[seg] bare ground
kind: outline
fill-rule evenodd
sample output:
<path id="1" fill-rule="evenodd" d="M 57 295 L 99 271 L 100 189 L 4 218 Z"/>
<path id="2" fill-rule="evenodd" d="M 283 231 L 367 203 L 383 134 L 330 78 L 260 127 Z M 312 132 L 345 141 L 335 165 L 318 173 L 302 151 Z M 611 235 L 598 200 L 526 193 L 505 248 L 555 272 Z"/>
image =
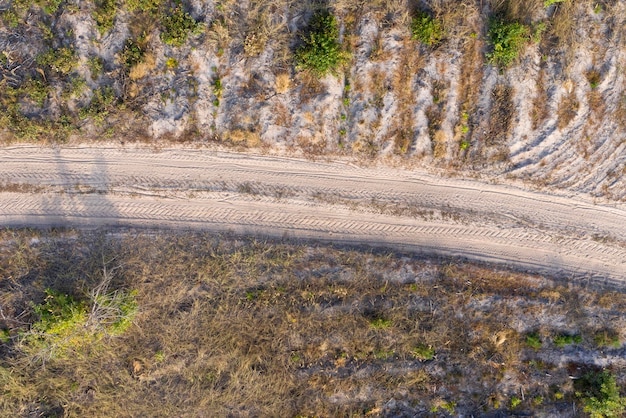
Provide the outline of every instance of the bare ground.
<path id="1" fill-rule="evenodd" d="M 466 180 L 438 178 L 426 173 L 381 167 L 358 167 L 347 160 L 315 162 L 291 158 L 185 149 L 97 148 L 85 147 L 49 149 L 30 146 L 18 146 L 0 150 L 2 189 L 0 196 L 0 222 L 7 226 L 69 226 L 92 227 L 108 225 L 141 226 L 164 226 L 325 240 L 335 242 L 375 244 L 431 253 L 460 256 L 508 265 L 567 278 L 588 279 L 622 285 L 626 270 L 626 211 L 622 203 L 599 203 L 584 195 L 558 196 Z"/>

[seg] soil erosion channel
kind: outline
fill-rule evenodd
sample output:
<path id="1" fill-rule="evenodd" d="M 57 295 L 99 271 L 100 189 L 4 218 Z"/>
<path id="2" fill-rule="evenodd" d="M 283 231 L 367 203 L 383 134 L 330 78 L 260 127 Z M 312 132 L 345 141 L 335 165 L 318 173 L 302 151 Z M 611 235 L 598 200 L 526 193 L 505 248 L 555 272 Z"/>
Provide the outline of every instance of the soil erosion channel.
<path id="1" fill-rule="evenodd" d="M 0 149 L 0 226 L 73 226 L 77 227 L 120 226 L 174 227 L 317 239 L 339 243 L 383 245 L 404 250 L 455 256 L 510 265 L 569 278 L 605 281 L 622 286 L 626 280 L 626 203 L 597 204 L 585 196 L 567 197 L 528 191 L 508 186 L 437 177 L 427 173 L 382 167 L 364 168 L 344 162 L 313 162 L 301 159 L 188 149 L 99 148 L 90 147 L 45 148 L 33 146 L 18 146 Z"/>

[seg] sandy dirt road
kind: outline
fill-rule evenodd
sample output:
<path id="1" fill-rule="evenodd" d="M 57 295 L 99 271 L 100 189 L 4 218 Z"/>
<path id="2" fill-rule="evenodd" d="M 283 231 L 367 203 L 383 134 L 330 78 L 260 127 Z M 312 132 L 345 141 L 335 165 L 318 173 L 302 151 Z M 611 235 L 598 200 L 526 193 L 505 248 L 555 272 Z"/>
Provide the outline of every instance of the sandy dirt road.
<path id="1" fill-rule="evenodd" d="M 128 226 L 171 227 L 317 239 L 339 243 L 382 245 L 404 250 L 456 256 L 508 265 L 569 278 L 626 284 L 626 204 L 598 204 L 584 196 L 560 196 L 531 192 L 508 186 L 484 184 L 476 181 L 441 178 L 422 172 L 388 168 L 362 168 L 346 162 L 313 162 L 299 159 L 190 149 L 169 149 L 163 150 L 79 147 L 50 149 L 33 146 L 0 148 L 0 226 Z"/>

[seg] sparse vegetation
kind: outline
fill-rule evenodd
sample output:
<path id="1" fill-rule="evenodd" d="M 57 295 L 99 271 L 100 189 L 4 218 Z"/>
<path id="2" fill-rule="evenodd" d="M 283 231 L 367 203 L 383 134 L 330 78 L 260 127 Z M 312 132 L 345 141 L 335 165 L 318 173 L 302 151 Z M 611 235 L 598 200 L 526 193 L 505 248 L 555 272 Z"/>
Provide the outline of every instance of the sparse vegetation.
<path id="1" fill-rule="evenodd" d="M 303 43 L 296 52 L 296 65 L 298 69 L 310 71 L 319 77 L 321 77 L 329 73 L 336 74 L 339 68 L 346 62 L 347 56 L 343 50 L 339 41 L 339 29 L 335 16 L 326 10 L 315 12 L 302 39 Z"/>
<path id="2" fill-rule="evenodd" d="M 624 376 L 624 367 L 615 362 L 611 372 L 590 369 L 579 361 L 594 361 L 595 346 L 583 340 L 577 348 L 576 362 L 562 366 L 542 360 L 556 348 L 543 345 L 532 351 L 522 349 L 530 334 L 515 332 L 521 314 L 548 327 L 554 314 L 564 322 L 588 329 L 591 321 L 603 322 L 626 310 L 623 294 L 597 293 L 575 285 L 564 287 L 534 277 L 465 264 L 443 263 L 387 254 L 317 246 L 308 247 L 238 238 L 228 239 L 214 235 L 147 231 L 124 233 L 60 231 L 48 232 L 1 230 L 0 271 L 13 285 L 0 288 L 3 315 L 0 321 L 0 338 L 6 346 L 0 353 L 0 380 L 3 388 L 0 415 L 15 416 L 19 410 L 35 405 L 41 412 L 69 415 L 198 415 L 209 409 L 216 414 L 245 409 L 259 415 L 344 416 L 358 410 L 376 411 L 385 416 L 402 412 L 413 415 L 498 413 L 503 407 L 528 412 L 569 411 L 574 400 L 592 416 L 621 416 L 625 406 L 618 387 Z M 475 390 L 487 385 L 497 392 L 513 384 L 523 385 L 526 401 L 519 394 L 495 395 Z M 583 318 L 573 313 L 582 300 L 594 314 Z M 559 304 L 543 302 L 538 294 L 559 294 Z M 417 275 L 408 283 L 399 279 L 408 270 Z M 407 404 L 393 409 L 389 399 L 401 399 Z M 568 361 L 565 349 L 560 357 Z"/>

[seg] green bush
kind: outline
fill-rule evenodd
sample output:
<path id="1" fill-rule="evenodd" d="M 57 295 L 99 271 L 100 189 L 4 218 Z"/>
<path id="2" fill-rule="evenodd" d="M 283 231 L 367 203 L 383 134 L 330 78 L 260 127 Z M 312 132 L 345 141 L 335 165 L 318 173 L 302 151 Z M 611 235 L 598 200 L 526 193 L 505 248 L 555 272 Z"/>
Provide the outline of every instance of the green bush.
<path id="1" fill-rule="evenodd" d="M 492 51 L 487 54 L 488 62 L 501 68 L 505 68 L 517 60 L 529 39 L 530 33 L 530 29 L 526 26 L 518 22 L 506 22 L 500 18 L 495 17 L 490 20 L 488 34 L 489 41 L 492 47 Z"/>
<path id="2" fill-rule="evenodd" d="M 99 32 L 102 35 L 109 31 L 113 27 L 116 14 L 116 0 L 96 0 L 95 4 L 96 8 L 92 14 L 92 17 L 96 23 Z"/>
<path id="3" fill-rule="evenodd" d="M 527 346 L 536 350 L 541 348 L 542 344 L 541 338 L 540 338 L 539 334 L 535 333 L 529 333 L 526 337 L 525 341 Z"/>
<path id="4" fill-rule="evenodd" d="M 177 2 L 175 6 L 162 16 L 161 21 L 164 30 L 161 33 L 161 38 L 165 44 L 176 46 L 182 46 L 187 40 L 190 34 L 197 33 L 203 26 L 195 20 L 186 12 L 184 10 L 181 3 Z"/>
<path id="5" fill-rule="evenodd" d="M 314 14 L 310 22 L 306 36 L 303 37 L 303 45 L 298 48 L 295 55 L 296 64 L 296 68 L 300 70 L 307 70 L 320 77 L 330 73 L 336 74 L 339 67 L 345 63 L 347 56 L 342 50 L 339 40 L 339 31 L 336 19 L 330 12 L 324 10 Z"/>
<path id="6" fill-rule="evenodd" d="M 425 12 L 419 12 L 416 17 L 413 18 L 411 24 L 412 38 L 428 46 L 435 46 L 440 43 L 444 36 L 444 32 L 442 24 Z"/>
<path id="7" fill-rule="evenodd" d="M 581 399 L 584 406 L 584 411 L 588 413 L 591 418 L 614 418 L 623 417 L 626 412 L 626 397 L 620 396 L 615 377 L 606 370 L 601 372 L 590 372 L 585 374 L 582 378 L 575 381 L 576 396 Z"/>
<path id="8" fill-rule="evenodd" d="M 579 335 L 558 334 L 560 335 L 555 336 L 554 340 L 553 341 L 556 346 L 560 348 L 567 346 L 565 345 L 577 344 L 581 343 L 583 338 Z"/>
<path id="9" fill-rule="evenodd" d="M 47 66 L 54 71 L 63 75 L 66 75 L 70 73 L 75 69 L 77 62 L 75 55 L 74 50 L 69 48 L 61 48 L 57 49 L 50 49 L 45 53 L 39 55 L 35 61 L 40 65 Z"/>
<path id="10" fill-rule="evenodd" d="M 145 54 L 145 50 L 140 43 L 130 38 L 127 39 L 121 52 L 120 61 L 125 65 L 127 70 L 129 70 L 143 60 Z"/>

